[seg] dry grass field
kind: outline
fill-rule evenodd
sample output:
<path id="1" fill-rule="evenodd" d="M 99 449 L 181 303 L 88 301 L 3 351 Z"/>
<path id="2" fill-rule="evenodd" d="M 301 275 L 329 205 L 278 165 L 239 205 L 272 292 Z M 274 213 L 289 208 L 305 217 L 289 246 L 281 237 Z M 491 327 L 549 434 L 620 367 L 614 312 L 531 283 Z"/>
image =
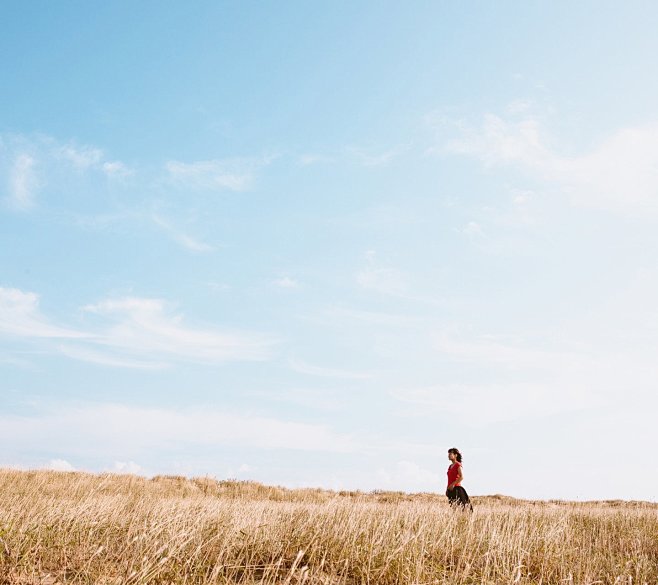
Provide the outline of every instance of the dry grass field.
<path id="1" fill-rule="evenodd" d="M 658 584 L 658 506 L 645 503 L 603 502 L 590 503 L 526 502 L 497 496 L 474 498 L 474 514 L 455 512 L 448 507 L 442 495 L 423 494 L 338 492 L 273 488 L 254 483 L 173 477 L 144 478 L 131 476 L 1 470 L 0 475 L 0 584 L 72 583 L 120 584 L 131 583 L 357 584 Z"/>

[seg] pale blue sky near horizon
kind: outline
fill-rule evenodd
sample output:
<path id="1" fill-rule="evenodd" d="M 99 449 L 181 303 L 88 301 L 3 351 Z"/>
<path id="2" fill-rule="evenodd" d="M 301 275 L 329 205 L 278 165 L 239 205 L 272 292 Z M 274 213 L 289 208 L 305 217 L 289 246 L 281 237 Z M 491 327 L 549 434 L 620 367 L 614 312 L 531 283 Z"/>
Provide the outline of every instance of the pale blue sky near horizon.
<path id="1" fill-rule="evenodd" d="M 468 492 L 529 498 L 658 500 L 658 468 L 655 464 L 658 363 L 658 82 L 654 62 L 658 7 L 649 2 L 508 2 L 339 2 L 55 3 L 9 1 L 0 8 L 0 436 L 5 446 L 0 466 L 228 477 L 292 486 L 444 492 L 448 447 L 462 449 Z"/>

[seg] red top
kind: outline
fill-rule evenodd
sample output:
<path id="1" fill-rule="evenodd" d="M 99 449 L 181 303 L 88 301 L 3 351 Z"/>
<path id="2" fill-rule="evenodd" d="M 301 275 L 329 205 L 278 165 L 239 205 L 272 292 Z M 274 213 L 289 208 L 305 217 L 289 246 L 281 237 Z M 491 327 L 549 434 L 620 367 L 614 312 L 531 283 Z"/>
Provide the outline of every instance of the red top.
<path id="1" fill-rule="evenodd" d="M 449 485 L 456 481 L 459 474 L 459 470 L 461 467 L 461 463 L 455 462 L 449 466 L 447 473 L 448 477 L 448 485 Z M 461 485 L 459 483 L 455 485 Z"/>

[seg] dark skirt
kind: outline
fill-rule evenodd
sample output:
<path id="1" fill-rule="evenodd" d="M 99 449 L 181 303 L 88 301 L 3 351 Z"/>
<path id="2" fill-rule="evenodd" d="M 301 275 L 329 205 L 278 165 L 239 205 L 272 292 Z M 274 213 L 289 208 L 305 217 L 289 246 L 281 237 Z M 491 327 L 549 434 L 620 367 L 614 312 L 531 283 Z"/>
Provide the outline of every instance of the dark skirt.
<path id="1" fill-rule="evenodd" d="M 456 486 L 455 488 L 446 490 L 446 496 L 448 497 L 449 503 L 452 507 L 464 509 L 473 510 L 473 508 L 468 495 L 465 489 L 461 486 Z"/>

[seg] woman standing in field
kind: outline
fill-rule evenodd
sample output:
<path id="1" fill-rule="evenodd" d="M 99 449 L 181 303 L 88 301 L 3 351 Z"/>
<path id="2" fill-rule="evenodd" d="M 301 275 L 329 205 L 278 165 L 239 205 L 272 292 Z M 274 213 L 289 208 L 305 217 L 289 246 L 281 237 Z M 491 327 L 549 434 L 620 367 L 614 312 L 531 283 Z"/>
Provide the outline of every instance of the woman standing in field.
<path id="1" fill-rule="evenodd" d="M 473 509 L 468 495 L 466 491 L 461 485 L 463 479 L 462 466 L 462 456 L 460 452 L 457 448 L 452 448 L 448 450 L 448 457 L 451 462 L 447 472 L 448 478 L 448 484 L 446 492 L 450 505 L 454 507 L 459 506 L 463 509 L 469 508 L 471 512 Z"/>

